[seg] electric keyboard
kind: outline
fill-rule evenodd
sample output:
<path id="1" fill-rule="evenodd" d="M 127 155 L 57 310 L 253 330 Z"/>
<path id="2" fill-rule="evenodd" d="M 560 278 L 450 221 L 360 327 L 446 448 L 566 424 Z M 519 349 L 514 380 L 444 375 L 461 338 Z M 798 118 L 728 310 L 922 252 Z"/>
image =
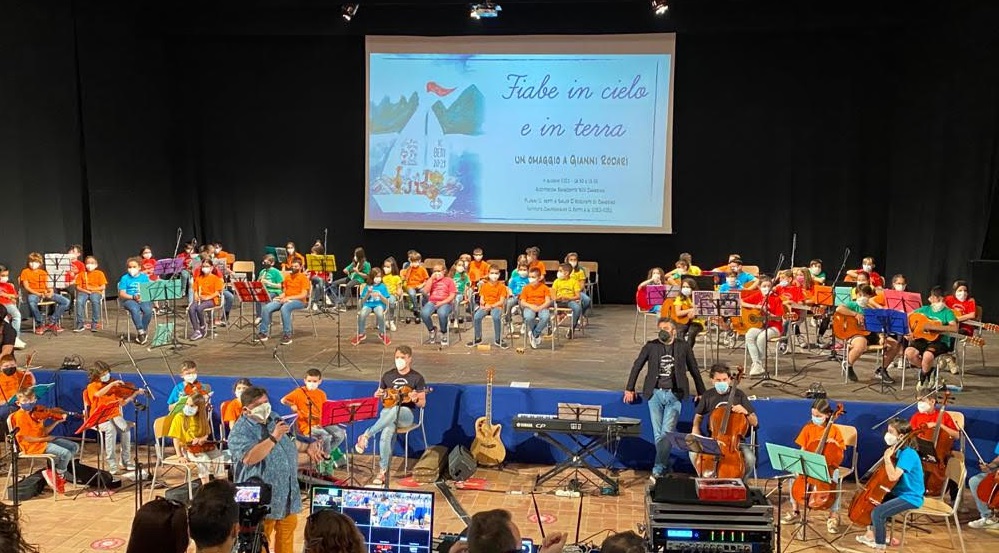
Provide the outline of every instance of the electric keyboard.
<path id="1" fill-rule="evenodd" d="M 513 430 L 521 432 L 532 432 L 541 431 L 591 436 L 603 435 L 609 432 L 621 436 L 640 436 L 641 423 L 639 419 L 624 417 L 602 417 L 597 421 L 579 421 L 568 419 L 561 419 L 553 414 L 518 414 L 513 419 Z"/>

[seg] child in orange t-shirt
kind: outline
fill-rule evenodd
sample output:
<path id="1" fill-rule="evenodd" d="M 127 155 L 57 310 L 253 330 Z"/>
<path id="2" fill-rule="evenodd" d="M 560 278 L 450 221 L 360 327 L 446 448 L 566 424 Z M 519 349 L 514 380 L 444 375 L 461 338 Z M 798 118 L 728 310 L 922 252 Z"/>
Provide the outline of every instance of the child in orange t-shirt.
<path id="1" fill-rule="evenodd" d="M 418 299 L 418 295 L 424 283 L 429 279 L 429 275 L 426 269 L 421 266 L 422 262 L 422 257 L 419 252 L 413 251 L 409 255 L 409 265 L 402 269 L 400 276 L 403 278 L 403 285 L 410 302 L 410 309 L 412 312 L 412 317 L 406 317 L 405 322 L 408 323 L 412 321 L 416 324 L 420 324 L 420 311 L 422 307 L 421 303 Z"/>
<path id="2" fill-rule="evenodd" d="M 43 267 L 43 256 L 39 253 L 33 252 L 28 255 L 27 266 L 20 274 L 19 280 L 27 295 L 28 304 L 36 324 L 35 333 L 39 335 L 43 335 L 47 329 L 57 334 L 63 331 L 59 323 L 62 316 L 70 305 L 69 299 L 52 291 L 50 276 Z M 52 301 L 55 305 L 48 324 L 45 324 L 44 317 L 38 306 L 40 301 Z"/>
<path id="3" fill-rule="evenodd" d="M 550 288 L 545 284 L 541 272 L 537 267 L 531 267 L 529 271 L 528 283 L 520 292 L 520 304 L 522 311 L 524 323 L 529 333 L 528 337 L 532 348 L 537 349 L 541 342 L 541 332 L 548 327 L 550 316 L 549 308 L 553 302 Z"/>
<path id="4" fill-rule="evenodd" d="M 14 412 L 10 418 L 11 427 L 19 429 L 16 439 L 22 453 L 29 454 L 50 454 L 55 456 L 56 471 L 54 475 L 50 468 L 43 472 L 43 476 L 47 483 L 58 493 L 63 493 L 65 486 L 65 473 L 70 463 L 75 456 L 79 448 L 77 444 L 65 438 L 51 436 L 52 429 L 60 423 L 66 420 L 66 416 L 52 420 L 51 424 L 46 424 L 46 420 L 38 421 L 31 415 L 37 403 L 37 399 L 34 392 L 29 388 L 19 392 L 17 396 L 20 409 Z"/>
<path id="5" fill-rule="evenodd" d="M 35 379 L 32 373 L 28 370 L 19 370 L 17 366 L 17 361 L 13 354 L 7 354 L 0 357 L 0 400 L 2 400 L 2 404 L 0 404 L 0 420 L 5 420 L 7 415 L 12 411 L 8 405 L 9 400 L 16 397 L 16 395 L 21 389 L 32 387 L 35 383 Z"/>
<path id="6" fill-rule="evenodd" d="M 247 378 L 240 378 L 233 385 L 234 398 L 223 403 L 221 409 L 221 420 L 227 429 L 231 430 L 232 426 L 242 415 L 242 411 L 241 394 L 248 388 L 252 386 L 252 382 Z"/>
<path id="7" fill-rule="evenodd" d="M 219 306 L 224 288 L 224 282 L 213 270 L 211 264 L 203 263 L 199 269 L 200 274 L 194 279 L 194 295 L 195 301 L 188 308 L 192 331 L 191 340 L 197 340 L 203 338 L 207 328 L 205 310 Z"/>
<path id="8" fill-rule="evenodd" d="M 327 395 L 319 388 L 323 378 L 321 371 L 313 368 L 307 370 L 305 374 L 304 385 L 295 389 L 281 399 L 281 403 L 289 407 L 298 417 L 296 424 L 296 432 L 300 440 L 320 440 L 323 445 L 323 451 L 328 454 L 340 445 L 346 439 L 346 432 L 344 428 L 338 425 L 321 426 L 323 404 L 327 401 Z"/>
<path id="9" fill-rule="evenodd" d="M 491 267 L 489 263 L 484 260 L 483 248 L 477 247 L 472 251 L 472 260 L 469 265 L 468 270 L 468 276 L 473 286 L 478 286 L 478 284 L 488 278 Z"/>
<path id="10" fill-rule="evenodd" d="M 101 301 L 104 296 L 108 282 L 106 276 L 98 267 L 98 260 L 93 256 L 87 256 L 83 272 L 77 274 L 74 282 L 77 290 L 76 309 L 76 326 L 73 332 L 80 332 L 89 328 L 92 332 L 96 332 L 100 329 L 101 311 Z M 91 308 L 91 324 L 84 324 L 83 318 L 86 306 L 89 301 Z"/>
<path id="11" fill-rule="evenodd" d="M 499 280 L 500 274 L 499 266 L 491 263 L 488 270 L 487 279 L 479 285 L 478 294 L 478 305 L 474 311 L 473 320 L 474 336 L 473 341 L 468 343 L 467 347 L 474 347 L 482 342 L 482 321 L 488 315 L 492 316 L 494 337 L 493 345 L 503 349 L 508 347 L 506 343 L 502 341 L 502 331 L 503 327 L 501 319 L 505 309 L 506 299 L 511 293 L 504 283 Z"/>
<path id="12" fill-rule="evenodd" d="M 122 380 L 112 380 L 109 365 L 102 361 L 97 361 L 89 371 L 90 382 L 83 392 L 83 403 L 88 416 L 110 404 L 116 405 L 104 421 L 98 424 L 97 428 L 104 438 L 104 453 L 108 471 L 115 475 L 119 469 L 118 458 L 116 454 L 116 444 L 120 436 L 121 444 L 121 465 L 126 471 L 134 470 L 131 453 L 131 444 L 130 425 L 123 416 L 121 407 L 132 401 L 139 395 L 144 394 L 144 390 L 138 389 L 124 397 L 113 390 L 125 384 Z"/>
<path id="13" fill-rule="evenodd" d="M 536 269 L 539 271 L 539 277 L 541 282 L 545 282 L 547 271 L 543 262 L 539 260 L 540 252 L 540 248 L 536 246 L 533 246 L 526 249 L 525 253 L 527 257 L 529 270 Z"/>
<path id="14" fill-rule="evenodd" d="M 811 421 L 805 424 L 794 442 L 803 450 L 812 451 L 822 436 L 829 418 L 833 413 L 833 409 L 827 398 L 820 398 L 813 401 L 811 408 Z M 827 522 L 827 531 L 832 534 L 838 533 L 839 515 L 842 493 L 834 492 L 835 500 L 829 511 Z M 827 444 L 835 444 L 841 449 L 845 448 L 845 442 L 842 434 L 837 426 L 833 423 L 828 423 L 831 424 L 827 438 Z M 783 517 L 782 522 L 787 523 L 795 522 L 800 516 L 798 508 L 793 497 L 789 497 L 791 511 Z M 841 478 L 838 469 L 833 469 L 830 476 L 833 482 L 840 484 Z M 790 486 L 794 487 L 794 479 Z"/>

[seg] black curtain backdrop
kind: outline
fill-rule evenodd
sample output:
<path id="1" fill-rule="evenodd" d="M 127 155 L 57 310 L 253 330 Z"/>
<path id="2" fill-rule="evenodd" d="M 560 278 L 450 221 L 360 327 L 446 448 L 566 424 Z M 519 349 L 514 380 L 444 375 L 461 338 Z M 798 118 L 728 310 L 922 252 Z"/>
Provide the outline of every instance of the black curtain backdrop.
<path id="1" fill-rule="evenodd" d="M 117 276 L 126 257 L 148 242 L 161 257 L 171 253 L 178 226 L 188 238 L 221 240 L 242 259 L 258 259 L 263 247 L 294 239 L 304 249 L 328 227 L 330 252 L 345 260 L 361 244 L 375 261 L 416 248 L 428 256 L 448 258 L 481 245 L 488 256 L 512 259 L 527 246 L 540 245 L 543 258 L 561 258 L 568 250 L 600 262 L 603 300 L 630 303 L 635 285 L 651 265 L 671 266 L 680 251 L 690 251 L 702 268 L 717 265 L 732 251 L 770 271 L 781 252 L 789 257 L 792 233 L 798 236 L 797 264 L 819 256 L 834 273 L 846 247 L 852 250 L 848 266 L 858 266 L 861 256 L 873 254 L 882 273 L 904 272 L 920 291 L 969 274 L 969 260 L 999 257 L 999 7 L 986 2 L 842 2 L 806 6 L 796 2 L 674 1 L 668 20 L 653 18 L 646 2 L 586 3 L 567 13 L 565 3 L 504 2 L 503 16 L 492 22 L 470 22 L 462 5 L 430 2 L 419 8 L 366 1 L 349 27 L 339 19 L 339 5 L 307 1 L 174 2 L 159 8 L 113 0 L 15 4 L 1 11 L 8 85 L 0 88 L 4 117 L 0 137 L 0 177 L 5 227 L 0 260 L 20 268 L 27 250 L 53 251 L 80 240 Z M 594 33 L 677 31 L 674 118 L 673 236 L 631 235 L 429 232 L 414 228 L 363 230 L 364 154 L 364 34 L 467 34 Z"/>

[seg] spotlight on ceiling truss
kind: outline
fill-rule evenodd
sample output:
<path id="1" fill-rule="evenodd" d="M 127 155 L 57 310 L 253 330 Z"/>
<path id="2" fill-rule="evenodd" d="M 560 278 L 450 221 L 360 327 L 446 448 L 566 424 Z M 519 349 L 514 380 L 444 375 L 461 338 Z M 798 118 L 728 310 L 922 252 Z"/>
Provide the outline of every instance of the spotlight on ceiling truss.
<path id="1" fill-rule="evenodd" d="M 345 22 L 350 22 L 357 13 L 359 9 L 359 4 L 355 3 L 350 3 L 342 5 L 341 15 Z"/>
<path id="2" fill-rule="evenodd" d="M 496 18 L 502 10 L 501 5 L 491 2 L 483 2 L 485 3 L 472 4 L 470 12 L 470 17 L 474 19 L 492 18 Z"/>
<path id="3" fill-rule="evenodd" d="M 669 9 L 669 5 L 668 0 L 651 0 L 651 4 L 655 15 L 660 16 L 665 15 Z"/>

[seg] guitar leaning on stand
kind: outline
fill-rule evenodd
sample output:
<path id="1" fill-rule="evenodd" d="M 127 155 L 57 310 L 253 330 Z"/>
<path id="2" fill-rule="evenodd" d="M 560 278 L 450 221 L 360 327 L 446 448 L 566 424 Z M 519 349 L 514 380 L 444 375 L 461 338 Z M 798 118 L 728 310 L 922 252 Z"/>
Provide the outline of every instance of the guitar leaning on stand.
<path id="1" fill-rule="evenodd" d="M 478 418 L 475 423 L 475 430 L 476 434 L 471 446 L 471 452 L 478 465 L 487 467 L 500 465 L 504 462 L 506 455 L 506 449 L 500 437 L 502 425 L 492 423 L 492 390 L 495 370 L 490 367 L 487 371 L 486 398 L 486 407 L 485 416 Z"/>

